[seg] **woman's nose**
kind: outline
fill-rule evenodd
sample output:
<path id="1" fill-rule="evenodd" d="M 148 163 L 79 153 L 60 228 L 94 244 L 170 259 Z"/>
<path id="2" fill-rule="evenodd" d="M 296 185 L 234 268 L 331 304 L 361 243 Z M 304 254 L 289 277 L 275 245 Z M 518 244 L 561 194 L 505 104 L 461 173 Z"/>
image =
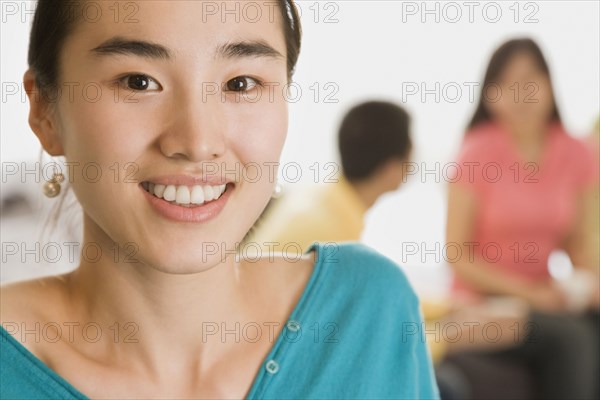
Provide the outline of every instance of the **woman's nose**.
<path id="1" fill-rule="evenodd" d="M 226 129 L 227 123 L 223 120 L 222 109 L 218 96 L 203 99 L 200 95 L 194 94 L 183 96 L 173 102 L 170 110 L 169 123 L 159 140 L 160 151 L 167 157 L 197 162 L 217 159 L 225 154 L 226 146 Z"/>

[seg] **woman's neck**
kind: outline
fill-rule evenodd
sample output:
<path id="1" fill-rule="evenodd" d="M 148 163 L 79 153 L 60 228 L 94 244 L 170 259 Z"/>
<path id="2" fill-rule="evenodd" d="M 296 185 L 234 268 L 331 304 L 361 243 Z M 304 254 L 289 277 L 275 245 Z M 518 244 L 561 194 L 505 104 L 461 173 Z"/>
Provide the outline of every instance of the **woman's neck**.
<path id="1" fill-rule="evenodd" d="M 102 251 L 102 256 L 96 262 L 82 261 L 79 268 L 70 275 L 68 284 L 74 314 L 82 323 L 93 322 L 103 327 L 117 327 L 123 330 L 119 336 L 134 339 L 135 345 L 122 346 L 123 339 L 107 345 L 118 347 L 119 353 L 126 352 L 131 360 L 140 360 L 139 366 L 151 374 L 164 375 L 166 369 L 181 369 L 197 367 L 200 354 L 203 363 L 210 363 L 218 358 L 229 348 L 221 339 L 222 329 L 235 330 L 237 325 L 252 317 L 249 309 L 242 308 L 244 293 L 239 265 L 230 256 L 221 263 L 205 271 L 193 274 L 172 274 L 160 271 L 144 263 L 114 262 L 115 244 L 106 237 L 92 237 L 88 234 L 83 243 L 95 243 Z M 224 342 L 235 344 L 233 339 Z"/>
<path id="2" fill-rule="evenodd" d="M 519 123 L 520 124 L 502 123 L 504 127 L 509 134 L 512 140 L 515 144 L 518 150 L 527 160 L 537 162 L 541 156 L 547 135 L 548 125 L 547 123 L 531 123 L 527 124 Z"/>

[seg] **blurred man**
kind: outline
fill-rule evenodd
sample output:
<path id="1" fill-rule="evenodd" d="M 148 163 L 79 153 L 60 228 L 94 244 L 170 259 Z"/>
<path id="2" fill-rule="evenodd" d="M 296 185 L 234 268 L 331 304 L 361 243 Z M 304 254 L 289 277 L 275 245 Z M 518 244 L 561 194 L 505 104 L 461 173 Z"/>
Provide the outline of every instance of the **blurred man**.
<path id="1" fill-rule="evenodd" d="M 405 163 L 409 161 L 412 145 L 409 133 L 410 118 L 405 110 L 391 102 L 371 101 L 354 106 L 343 118 L 338 134 L 338 143 L 341 160 L 341 175 L 325 180 L 315 187 L 296 193 L 290 193 L 275 201 L 256 226 L 256 230 L 249 240 L 257 243 L 278 242 L 273 248 L 277 251 L 284 250 L 288 252 L 296 249 L 305 252 L 314 241 L 323 242 L 355 241 L 360 238 L 364 225 L 363 219 L 366 212 L 382 194 L 398 189 L 405 176 Z"/>

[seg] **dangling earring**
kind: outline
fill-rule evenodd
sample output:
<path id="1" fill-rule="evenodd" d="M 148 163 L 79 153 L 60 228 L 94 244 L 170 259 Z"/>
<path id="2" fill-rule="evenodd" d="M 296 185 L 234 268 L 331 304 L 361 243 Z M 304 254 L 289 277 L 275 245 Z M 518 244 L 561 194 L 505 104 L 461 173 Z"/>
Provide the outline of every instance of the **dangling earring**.
<path id="1" fill-rule="evenodd" d="M 64 176 L 62 173 L 55 170 L 51 179 L 46 182 L 43 187 L 43 192 L 47 197 L 52 198 L 58 196 L 61 190 L 61 184 L 64 180 Z"/>
<path id="2" fill-rule="evenodd" d="M 275 199 L 277 199 L 281 197 L 283 193 L 283 186 L 278 182 L 276 182 L 276 184 L 274 187 L 273 192 L 271 197 Z"/>

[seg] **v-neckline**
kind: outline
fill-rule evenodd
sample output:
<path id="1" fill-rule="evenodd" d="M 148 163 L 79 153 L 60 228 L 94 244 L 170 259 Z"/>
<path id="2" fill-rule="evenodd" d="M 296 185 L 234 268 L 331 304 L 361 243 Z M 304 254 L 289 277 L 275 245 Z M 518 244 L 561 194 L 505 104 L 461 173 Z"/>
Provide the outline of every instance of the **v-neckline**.
<path id="1" fill-rule="evenodd" d="M 0 323 L 0 330 L 7 339 L 10 344 L 14 347 L 29 361 L 33 364 L 51 379 L 62 387 L 76 398 L 82 400 L 91 400 L 92 398 L 84 394 L 56 372 L 40 359 L 9 333 L 8 333 Z M 298 301 L 292 311 L 287 320 L 298 320 L 301 313 L 309 299 L 321 269 L 325 257 L 321 252 L 322 246 L 317 243 L 313 243 L 304 254 L 315 252 L 313 267 L 309 278 Z M 279 351 L 284 341 L 285 331 L 285 324 L 276 341 L 268 353 L 265 359 L 261 362 L 259 370 L 255 376 L 245 398 L 253 398 L 264 380 L 265 374 L 265 363 L 269 360 L 273 359 L 274 355 Z"/>
<path id="2" fill-rule="evenodd" d="M 550 123 L 547 127 L 539 153 L 538 159 L 533 161 L 526 158 L 523 151 L 519 147 L 515 140 L 505 128 L 499 125 L 501 133 L 504 136 L 512 158 L 514 162 L 518 163 L 518 168 L 522 169 L 531 164 L 535 165 L 537 168 L 537 173 L 544 171 L 547 163 L 548 156 L 551 152 L 551 149 L 554 144 L 556 132 L 557 134 L 555 123 Z"/>

